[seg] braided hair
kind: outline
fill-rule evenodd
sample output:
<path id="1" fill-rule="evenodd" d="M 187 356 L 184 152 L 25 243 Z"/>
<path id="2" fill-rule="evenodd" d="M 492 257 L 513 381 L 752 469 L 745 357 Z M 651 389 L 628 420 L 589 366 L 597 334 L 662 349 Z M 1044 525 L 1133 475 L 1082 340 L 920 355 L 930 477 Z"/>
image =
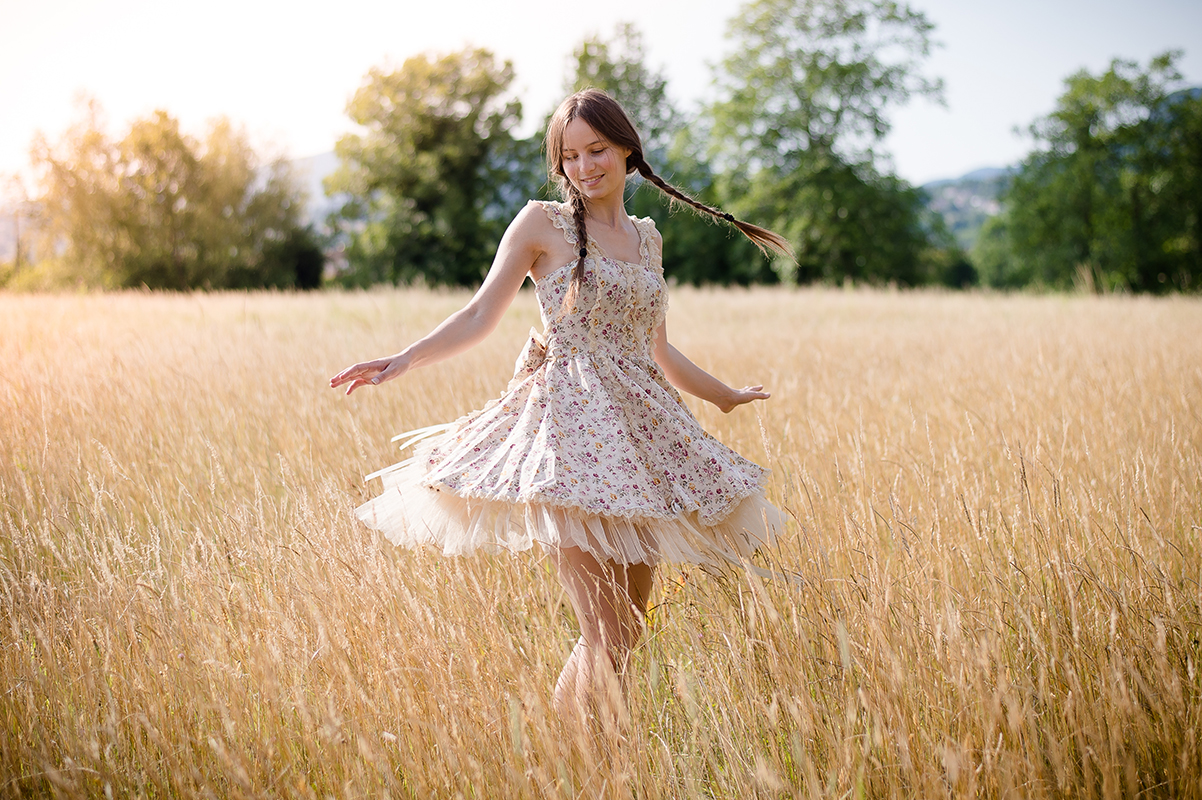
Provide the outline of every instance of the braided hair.
<path id="1" fill-rule="evenodd" d="M 563 167 L 564 136 L 568 124 L 575 119 L 580 118 L 609 143 L 631 151 L 626 160 L 626 174 L 638 173 L 672 200 L 673 205 L 683 204 L 698 212 L 733 225 L 765 254 L 771 251 L 793 258 L 793 251 L 786 239 L 772 231 L 737 219 L 731 214 L 698 201 L 658 176 L 645 160 L 641 140 L 629 118 L 620 105 L 602 90 L 590 88 L 576 93 L 564 100 L 552 117 L 546 133 L 545 148 L 549 175 L 568 204 L 571 211 L 579 248 L 578 258 L 572 271 L 565 306 L 571 307 L 585 278 L 584 264 L 587 253 L 586 209 L 583 195 L 567 177 Z"/>

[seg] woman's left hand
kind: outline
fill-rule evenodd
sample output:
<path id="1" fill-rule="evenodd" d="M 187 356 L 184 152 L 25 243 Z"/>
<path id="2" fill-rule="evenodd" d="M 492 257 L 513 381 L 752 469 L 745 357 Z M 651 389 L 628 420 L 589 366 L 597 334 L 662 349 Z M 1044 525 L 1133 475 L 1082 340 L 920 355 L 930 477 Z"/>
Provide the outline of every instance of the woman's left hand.
<path id="1" fill-rule="evenodd" d="M 765 400 L 771 397 L 770 393 L 763 391 L 763 385 L 757 385 L 736 389 L 732 389 L 730 394 L 714 404 L 723 412 L 728 413 L 736 407 L 743 404 L 757 400 Z"/>

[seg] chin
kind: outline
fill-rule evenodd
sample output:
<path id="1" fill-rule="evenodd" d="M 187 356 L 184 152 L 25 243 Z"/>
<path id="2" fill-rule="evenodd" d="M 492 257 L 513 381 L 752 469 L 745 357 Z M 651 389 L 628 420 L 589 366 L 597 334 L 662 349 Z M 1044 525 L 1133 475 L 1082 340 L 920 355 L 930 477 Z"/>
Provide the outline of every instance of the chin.
<path id="1" fill-rule="evenodd" d="M 584 197 L 594 200 L 603 198 L 613 194 L 615 190 L 614 187 L 607 185 L 603 182 L 591 188 L 586 187 L 582 185 L 578 185 L 578 190 Z"/>

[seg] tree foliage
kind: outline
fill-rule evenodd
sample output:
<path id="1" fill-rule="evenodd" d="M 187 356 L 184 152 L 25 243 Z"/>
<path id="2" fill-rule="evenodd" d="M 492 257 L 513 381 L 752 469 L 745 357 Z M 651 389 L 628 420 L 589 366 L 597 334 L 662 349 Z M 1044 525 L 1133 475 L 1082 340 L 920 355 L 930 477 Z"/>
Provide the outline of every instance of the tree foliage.
<path id="1" fill-rule="evenodd" d="M 1180 91 L 1181 76 L 1175 65 L 1181 53 L 1171 52 L 1152 59 L 1146 69 L 1131 61 L 1117 59 L 1098 77 L 1083 70 L 1069 77 L 1054 112 L 1032 124 L 1030 130 L 1039 147 L 1026 158 L 1004 197 L 1005 213 L 990 223 L 975 254 L 988 283 L 999 286 L 1041 285 L 1058 289 L 1079 285 L 1153 292 L 1197 288 L 1202 274 L 1199 222 L 1202 212 L 1202 97 L 1198 91 Z"/>
<path id="2" fill-rule="evenodd" d="M 754 161 L 758 166 L 786 173 L 802 159 L 838 157 L 841 162 L 856 163 L 872 160 L 873 148 L 890 130 L 888 109 L 918 95 L 941 96 L 942 82 L 927 79 L 918 71 L 922 60 L 930 54 L 933 25 L 923 14 L 903 4 L 881 0 L 757 0 L 745 6 L 729 25 L 734 53 L 722 63 L 722 85 L 726 98 L 714 108 L 717 136 L 745 162 Z"/>
<path id="3" fill-rule="evenodd" d="M 723 99 L 712 108 L 716 151 L 724 168 L 720 193 L 736 213 L 779 230 L 793 242 L 799 263 L 779 260 L 774 264 L 785 281 L 862 279 L 876 282 L 923 283 L 933 278 L 926 255 L 934 244 L 922 195 L 901 180 L 877 170 L 875 146 L 890 131 L 888 109 L 916 95 L 940 96 L 942 85 L 919 74 L 920 61 L 930 53 L 933 24 L 907 5 L 881 0 L 757 0 L 745 6 L 730 26 L 735 52 L 722 64 Z"/>
<path id="4" fill-rule="evenodd" d="M 747 6 L 732 27 L 738 49 L 724 66 L 725 99 L 698 115 L 683 114 L 671 104 L 665 76 L 648 65 L 642 37 L 632 25 L 619 25 L 611 38 L 591 37 L 574 50 L 568 92 L 590 85 L 607 91 L 625 107 L 644 139 L 648 160 L 660 175 L 702 201 L 785 232 L 797 246 L 802 263 L 768 262 L 730 228 L 688 213 L 664 214 L 669 203 L 658 191 L 632 179 L 628 209 L 636 215 L 655 215 L 665 242 L 665 273 L 682 281 L 730 283 L 859 279 L 912 285 L 940 279 L 959 286 L 965 276 L 964 258 L 928 213 L 920 192 L 876 168 L 874 147 L 888 131 L 888 109 L 916 94 L 939 95 L 940 85 L 918 74 L 918 62 L 929 52 L 931 25 L 920 12 L 881 0 L 759 0 Z M 536 140 L 513 137 L 521 109 L 506 96 L 513 70 L 484 51 L 466 50 L 440 58 L 424 56 L 408 60 L 397 71 L 372 70 L 347 110 L 362 130 L 341 140 L 336 151 L 344 164 L 326 186 L 350 198 L 335 221 L 351 266 L 344 280 L 351 283 L 422 281 L 469 285 L 482 279 L 506 223 L 528 198 L 543 196 L 547 187 Z"/>
<path id="5" fill-rule="evenodd" d="M 636 213 L 644 215 L 656 213 L 664 243 L 663 263 L 666 276 L 697 285 L 708 283 L 748 285 L 756 283 L 775 283 L 778 279 L 769 260 L 747 239 L 731 227 L 686 209 L 676 208 L 653 186 L 643 184 L 633 199 Z M 697 119 L 678 133 L 669 152 L 665 167 L 657 168 L 663 177 L 707 205 L 723 209 L 722 174 L 715 170 L 707 155 L 708 137 L 706 119 Z M 672 212 L 669 217 L 662 213 L 665 209 Z"/>
<path id="6" fill-rule="evenodd" d="M 311 232 L 300 225 L 302 199 L 283 161 L 261 166 L 245 135 L 223 119 L 214 121 L 202 143 L 181 132 L 178 122 L 163 110 L 133 122 L 126 136 L 114 142 L 102 130 L 100 109 L 92 103 L 87 114 L 54 145 L 39 137 L 33 146 L 33 163 L 40 173 L 41 257 L 37 270 L 25 280 L 45 285 L 70 284 L 112 288 L 138 286 L 175 289 L 268 286 L 315 286 L 319 283 L 322 256 Z"/>
<path id="7" fill-rule="evenodd" d="M 342 137 L 335 148 L 342 165 L 327 181 L 327 192 L 343 192 L 351 198 L 332 221 L 345 240 L 351 268 L 346 280 L 356 283 L 428 281 L 437 284 L 472 284 L 482 280 L 515 203 L 514 180 L 522 187 L 530 183 L 529 147 L 516 144 L 511 134 L 521 115 L 521 104 L 505 95 L 514 75 L 510 62 L 499 65 L 487 50 L 465 50 L 438 58 L 425 55 L 408 59 L 395 72 L 373 68 L 348 105 L 348 115 L 363 131 Z"/>
<path id="8" fill-rule="evenodd" d="M 705 158 L 707 120 L 689 117 L 674 106 L 667 91 L 667 77 L 647 65 L 642 36 L 632 24 L 618 25 L 611 40 L 595 36 L 584 41 L 572 54 L 575 70 L 565 87 L 569 93 L 590 87 L 601 89 L 618 101 L 627 112 L 643 140 L 646 159 L 662 177 L 704 203 L 718 205 L 717 177 Z M 635 175 L 631 177 L 627 207 L 634 216 L 654 216 L 664 241 L 664 268 L 666 276 L 689 283 L 748 283 L 775 280 L 775 276 L 751 243 L 689 210 L 674 209 L 664 194 Z"/>
<path id="9" fill-rule="evenodd" d="M 591 87 L 605 91 L 623 106 L 640 135 L 647 157 L 652 160 L 663 158 L 684 123 L 684 117 L 674 106 L 667 92 L 667 79 L 663 73 L 652 69 L 647 65 L 642 34 L 630 22 L 616 26 L 613 38 L 608 40 L 595 36 L 586 39 L 573 52 L 574 71 L 566 87 L 569 94 Z"/>

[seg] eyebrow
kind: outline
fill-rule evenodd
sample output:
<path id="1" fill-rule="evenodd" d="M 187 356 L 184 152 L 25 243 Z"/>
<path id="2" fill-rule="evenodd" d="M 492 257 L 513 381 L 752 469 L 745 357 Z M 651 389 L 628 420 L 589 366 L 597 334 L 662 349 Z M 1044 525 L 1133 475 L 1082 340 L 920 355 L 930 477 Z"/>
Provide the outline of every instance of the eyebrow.
<path id="1" fill-rule="evenodd" d="M 608 143 L 603 140 L 597 139 L 585 145 L 586 149 L 595 145 L 599 144 L 604 145 Z M 565 146 L 563 149 L 564 152 L 574 152 L 574 149 Z"/>

